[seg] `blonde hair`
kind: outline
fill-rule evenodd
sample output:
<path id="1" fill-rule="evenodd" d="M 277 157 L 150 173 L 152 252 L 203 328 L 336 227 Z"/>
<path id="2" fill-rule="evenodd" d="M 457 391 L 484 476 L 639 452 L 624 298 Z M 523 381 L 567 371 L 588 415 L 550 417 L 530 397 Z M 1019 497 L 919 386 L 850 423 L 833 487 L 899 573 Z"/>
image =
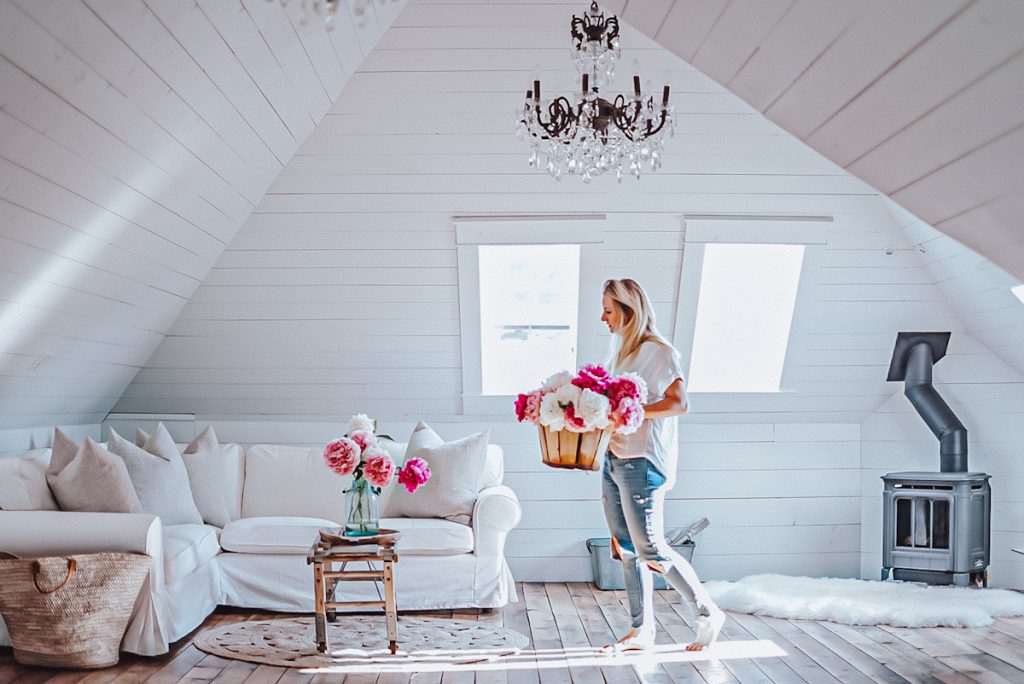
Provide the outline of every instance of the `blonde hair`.
<path id="1" fill-rule="evenodd" d="M 654 310 L 645 292 L 635 280 L 627 279 L 609 279 L 604 283 L 603 294 L 609 296 L 613 305 L 622 316 L 622 325 L 613 337 L 615 341 L 612 353 L 611 365 L 613 369 L 619 367 L 638 352 L 643 342 L 650 341 L 672 348 L 671 344 L 656 329 Z"/>

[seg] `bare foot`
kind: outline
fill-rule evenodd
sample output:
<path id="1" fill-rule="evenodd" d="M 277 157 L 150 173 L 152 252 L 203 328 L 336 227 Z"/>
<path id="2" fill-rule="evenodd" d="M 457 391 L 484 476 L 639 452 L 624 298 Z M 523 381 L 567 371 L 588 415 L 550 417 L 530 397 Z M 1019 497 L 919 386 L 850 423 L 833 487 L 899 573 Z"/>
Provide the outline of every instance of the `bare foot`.
<path id="1" fill-rule="evenodd" d="M 698 617 L 696 621 L 697 625 L 697 633 L 694 641 L 685 648 L 686 651 L 702 651 L 711 645 L 717 638 L 724 624 L 726 617 L 725 613 L 716 607 L 710 610 L 710 615 Z"/>

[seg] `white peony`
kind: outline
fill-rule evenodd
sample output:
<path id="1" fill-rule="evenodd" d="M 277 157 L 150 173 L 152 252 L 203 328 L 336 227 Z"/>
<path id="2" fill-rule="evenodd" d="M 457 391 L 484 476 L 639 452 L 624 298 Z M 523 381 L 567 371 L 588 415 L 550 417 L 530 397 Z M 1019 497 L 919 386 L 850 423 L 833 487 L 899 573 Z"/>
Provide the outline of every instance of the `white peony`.
<path id="1" fill-rule="evenodd" d="M 609 425 L 610 407 L 609 399 L 604 395 L 585 388 L 581 393 L 576 406 L 575 414 L 583 420 L 587 429 L 604 429 Z"/>
<path id="2" fill-rule="evenodd" d="M 542 391 L 555 390 L 569 384 L 573 377 L 568 371 L 561 371 L 563 372 L 556 373 L 545 380 L 542 386 Z"/>
<path id="3" fill-rule="evenodd" d="M 553 393 L 558 399 L 559 403 L 564 406 L 570 404 L 577 404 L 579 400 L 582 390 L 578 386 L 571 384 L 567 384 L 560 387 Z"/>
<path id="4" fill-rule="evenodd" d="M 540 412 L 540 420 L 541 424 L 548 427 L 553 431 L 559 431 L 565 428 L 565 413 L 559 404 L 558 396 L 554 393 L 549 393 L 544 396 L 541 401 Z"/>
<path id="5" fill-rule="evenodd" d="M 375 421 L 367 416 L 366 414 L 356 414 L 351 417 L 348 426 L 346 434 L 350 435 L 357 431 L 363 431 L 373 434 L 375 431 Z"/>

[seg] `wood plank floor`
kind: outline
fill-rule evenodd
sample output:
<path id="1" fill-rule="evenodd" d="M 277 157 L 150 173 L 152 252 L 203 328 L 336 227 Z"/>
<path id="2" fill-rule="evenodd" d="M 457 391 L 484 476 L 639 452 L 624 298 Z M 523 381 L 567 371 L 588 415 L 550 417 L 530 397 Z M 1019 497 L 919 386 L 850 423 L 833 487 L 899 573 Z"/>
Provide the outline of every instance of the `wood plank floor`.
<path id="1" fill-rule="evenodd" d="M 1024 683 L 1024 618 L 998 619 L 991 627 L 977 629 L 856 627 L 823 622 L 778 619 L 730 613 L 722 640 L 770 640 L 789 654 L 785 657 L 677 662 L 650 662 L 635 666 L 567 666 L 480 671 L 367 674 L 308 674 L 295 670 L 224 659 L 203 653 L 192 645 L 190 636 L 174 644 L 169 654 L 153 659 L 124 654 L 116 667 L 95 671 L 56 670 L 18 666 L 8 648 L 0 650 L 0 684 L 136 683 L 168 684 L 202 681 L 214 684 L 292 684 L 334 682 L 349 684 L 650 684 L 851 683 L 943 682 Z M 550 657 L 550 651 L 603 645 L 626 630 L 627 620 L 623 593 L 598 591 L 589 583 L 523 583 L 519 585 L 520 601 L 496 612 L 435 611 L 421 614 L 496 622 L 529 635 L 539 658 Z M 655 599 L 660 644 L 686 644 L 692 637 L 692 618 L 670 591 L 660 591 Z M 200 629 L 241 620 L 274 618 L 281 615 L 222 608 L 208 618 Z"/>

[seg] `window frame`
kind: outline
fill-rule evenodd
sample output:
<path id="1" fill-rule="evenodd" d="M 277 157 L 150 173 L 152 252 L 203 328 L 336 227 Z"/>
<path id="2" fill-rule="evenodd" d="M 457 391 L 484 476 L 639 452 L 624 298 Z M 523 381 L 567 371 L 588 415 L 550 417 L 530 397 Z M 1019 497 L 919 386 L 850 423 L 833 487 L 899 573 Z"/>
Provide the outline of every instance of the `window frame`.
<path id="1" fill-rule="evenodd" d="M 684 217 L 684 252 L 677 296 L 677 305 L 673 338 L 680 353 L 685 377 L 689 378 L 705 247 L 709 244 L 779 244 L 800 245 L 805 247 L 779 389 L 775 392 L 726 392 L 690 391 L 704 409 L 713 411 L 720 405 L 722 410 L 764 401 L 797 391 L 797 360 L 806 344 L 809 321 L 818 298 L 818 280 L 811 275 L 818 273 L 827 240 L 827 230 L 833 219 L 829 216 L 787 217 L 755 216 L 733 217 Z"/>
<path id="2" fill-rule="evenodd" d="M 558 218 L 548 217 L 455 218 L 459 287 L 462 386 L 462 414 L 476 416 L 512 415 L 512 402 L 515 395 L 482 395 L 482 372 L 480 314 L 479 245 L 515 245 L 576 244 L 580 245 L 579 286 L 581 295 L 577 323 L 577 363 L 580 358 L 594 358 L 600 356 L 600 299 L 598 295 L 601 285 L 598 263 L 603 237 L 605 214 Z M 524 381 L 523 392 L 538 387 L 543 378 Z M 595 294 L 591 299 L 586 296 L 588 292 Z"/>

